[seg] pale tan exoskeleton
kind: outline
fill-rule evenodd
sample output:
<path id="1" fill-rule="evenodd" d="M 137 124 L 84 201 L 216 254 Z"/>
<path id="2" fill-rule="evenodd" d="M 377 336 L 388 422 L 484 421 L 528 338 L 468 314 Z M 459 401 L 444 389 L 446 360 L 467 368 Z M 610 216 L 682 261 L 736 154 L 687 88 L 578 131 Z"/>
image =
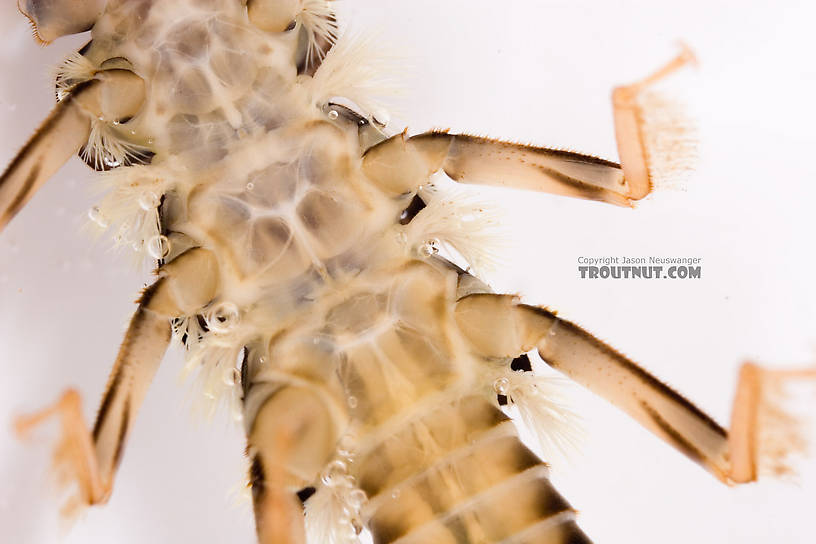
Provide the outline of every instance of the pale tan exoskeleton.
<path id="1" fill-rule="evenodd" d="M 3 178 L 0 201 L 9 218 L 42 180 L 87 141 L 90 131 L 129 143 L 135 155 L 153 158 L 149 164 L 112 169 L 111 180 L 123 189 L 116 202 L 101 206 L 100 213 L 128 221 L 107 209 L 126 205 L 142 216 L 137 226 L 123 231 L 164 261 L 159 281 L 143 295 L 100 412 L 94 452 L 70 394 L 58 405 L 69 433 L 89 448 L 66 458 L 76 470 L 87 503 L 106 499 L 125 434 L 149 378 L 145 369 L 157 364 L 169 339 L 171 318 L 182 337 L 202 340 L 201 363 L 215 366 L 216 381 L 231 380 L 230 363 L 246 345 L 241 374 L 232 379 L 242 385 L 261 541 L 298 541 L 300 510 L 292 492 L 317 483 L 319 474 L 348 494 L 340 499 L 362 507 L 345 522 L 369 524 L 379 542 L 413 529 L 416 542 L 447 542 L 455 532 L 475 541 L 498 541 L 520 532 L 575 530 L 569 510 L 547 486 L 542 466 L 518 441 L 496 407 L 494 386 L 517 376 L 503 373 L 512 358 L 536 346 L 547 361 L 614 402 L 723 479 L 753 480 L 750 415 L 736 418 L 735 425 L 748 422 L 730 446 L 721 429 L 589 335 L 545 312 L 490 293 L 437 258 L 427 240 L 400 236 L 399 216 L 431 172 L 441 169 L 462 182 L 485 181 L 625 204 L 650 192 L 650 180 L 639 171 L 644 151 L 623 102 L 617 103 L 619 144 L 628 183 L 614 164 L 578 155 L 544 152 L 477 139 L 433 133 L 406 142 L 398 135 L 360 155 L 360 134 L 364 148 L 379 138 L 375 119 L 321 101 L 304 76 L 294 83 L 299 34 L 321 14 L 308 11 L 288 34 L 286 29 L 300 7 L 270 1 L 270 13 L 250 11 L 249 23 L 237 1 L 195 5 L 167 2 L 145 11 L 145 18 L 116 11 L 139 8 L 139 2 L 109 3 L 106 15 L 71 13 L 68 29 L 48 21 L 53 12 L 33 13 L 41 33 L 81 30 L 95 20 L 94 45 L 71 67 L 81 76 L 66 84 L 59 108 Z M 151 13 L 159 27 L 174 25 L 174 35 L 186 32 L 183 43 L 163 44 L 171 69 L 153 70 Z M 299 194 L 291 209 L 277 209 L 291 198 L 286 183 L 307 179 L 316 188 Z M 135 33 L 117 45 L 105 44 L 106 37 L 125 28 Z M 205 76 L 190 70 L 206 44 Z M 630 372 L 621 379 L 593 381 L 614 369 Z M 751 398 L 739 403 L 737 413 L 758 408 Z M 161 231 L 148 232 L 158 205 Z M 449 474 L 473 475 L 470 489 Z M 740 393 L 751 393 L 751 376 L 741 381 Z M 100 157 L 115 166 L 128 156 Z M 346 482 L 359 485 L 368 497 L 345 487 Z M 508 512 L 504 492 L 513 497 L 514 509 Z M 224 9 L 222 18 L 213 17 L 210 10 Z M 537 500 L 533 493 L 546 493 L 547 501 Z"/>

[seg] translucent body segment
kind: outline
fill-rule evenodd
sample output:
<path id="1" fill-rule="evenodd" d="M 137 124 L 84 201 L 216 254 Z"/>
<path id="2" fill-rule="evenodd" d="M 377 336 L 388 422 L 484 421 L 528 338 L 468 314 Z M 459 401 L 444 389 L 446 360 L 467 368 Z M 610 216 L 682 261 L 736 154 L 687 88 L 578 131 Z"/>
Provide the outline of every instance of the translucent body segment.
<path id="1" fill-rule="evenodd" d="M 546 479 L 547 470 L 539 459 L 520 443 L 511 422 L 496 406 L 481 396 L 468 396 L 451 403 L 434 404 L 425 416 L 406 423 L 389 433 L 377 446 L 360 457 L 353 466 L 359 484 L 370 499 L 365 514 L 376 542 L 497 542 L 545 518 L 570 507 L 552 488 Z"/>

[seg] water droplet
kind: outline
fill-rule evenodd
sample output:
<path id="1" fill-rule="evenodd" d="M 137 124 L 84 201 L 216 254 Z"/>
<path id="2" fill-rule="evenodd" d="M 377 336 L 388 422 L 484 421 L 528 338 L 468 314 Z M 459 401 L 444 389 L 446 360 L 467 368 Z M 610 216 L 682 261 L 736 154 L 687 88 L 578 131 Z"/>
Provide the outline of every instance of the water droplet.
<path id="1" fill-rule="evenodd" d="M 329 111 L 327 115 L 330 120 L 337 120 L 339 117 L 339 113 L 335 110 L 333 109 Z"/>
<path id="2" fill-rule="evenodd" d="M 157 235 L 150 238 L 147 242 L 147 251 L 154 259 L 163 259 L 169 255 L 171 248 L 171 241 L 164 235 Z"/>
<path id="3" fill-rule="evenodd" d="M 98 206 L 94 206 L 89 210 L 88 215 L 89 219 L 95 223 L 101 228 L 105 228 L 108 226 L 108 222 L 101 210 Z"/>
<path id="4" fill-rule="evenodd" d="M 252 182 L 248 182 L 245 187 L 247 191 L 251 191 L 255 188 L 255 184 Z"/>
<path id="5" fill-rule="evenodd" d="M 506 397 L 509 387 L 509 379 L 502 377 L 504 378 L 499 378 L 493 383 L 493 387 L 495 392 L 500 395 L 505 395 Z"/>
<path id="6" fill-rule="evenodd" d="M 119 126 L 120 124 L 120 120 L 117 119 L 112 122 L 112 124 L 115 126 Z"/>
<path id="7" fill-rule="evenodd" d="M 391 496 L 393 499 L 397 499 L 399 498 L 401 493 L 400 492 L 399 490 L 394 490 L 391 495 Z"/>
<path id="8" fill-rule="evenodd" d="M 133 129 L 131 129 L 130 132 L 131 135 L 136 135 L 136 131 Z"/>
<path id="9" fill-rule="evenodd" d="M 439 242 L 434 239 L 430 239 L 420 244 L 417 250 L 420 256 L 424 258 L 428 258 L 438 253 L 439 251 Z"/>
<path id="10" fill-rule="evenodd" d="M 258 361 L 259 361 L 260 364 L 264 364 L 268 361 L 267 360 L 266 356 L 261 356 Z"/>
<path id="11" fill-rule="evenodd" d="M 143 241 L 138 241 L 140 242 L 132 242 L 131 246 L 134 252 L 140 252 L 142 249 L 143 245 Z"/>
<path id="12" fill-rule="evenodd" d="M 224 301 L 217 304 L 211 308 L 206 317 L 207 324 L 210 330 L 216 333 L 224 333 L 230 331 L 239 322 L 240 314 L 238 307 L 230 302 Z"/>
<path id="13" fill-rule="evenodd" d="M 349 396 L 347 399 L 348 406 L 353 409 L 357 407 L 358 405 L 358 401 L 357 397 L 353 396 Z"/>
<path id="14" fill-rule="evenodd" d="M 149 144 L 153 144 L 154 143 L 154 139 L 151 137 L 150 136 L 147 140 L 148 145 Z"/>
<path id="15" fill-rule="evenodd" d="M 157 208 L 160 202 L 159 196 L 155 193 L 151 191 L 146 191 L 140 196 L 139 201 L 139 205 L 143 210 L 148 211 Z"/>

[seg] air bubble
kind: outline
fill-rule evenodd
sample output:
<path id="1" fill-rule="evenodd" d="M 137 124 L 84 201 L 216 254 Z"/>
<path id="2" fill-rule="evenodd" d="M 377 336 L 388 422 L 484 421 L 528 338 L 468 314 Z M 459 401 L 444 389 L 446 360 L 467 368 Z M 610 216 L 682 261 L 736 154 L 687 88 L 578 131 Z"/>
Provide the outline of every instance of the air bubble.
<path id="1" fill-rule="evenodd" d="M 252 182 L 248 182 L 245 187 L 247 191 L 251 191 L 255 188 L 255 184 Z"/>
<path id="2" fill-rule="evenodd" d="M 105 228 L 108 226 L 108 222 L 101 210 L 98 206 L 94 206 L 89 210 L 88 215 L 89 219 L 95 223 L 101 228 Z"/>
<path id="3" fill-rule="evenodd" d="M 342 461 L 338 460 L 334 460 L 327 466 L 322 475 L 321 480 L 326 486 L 333 486 L 339 484 L 340 480 L 347 476 L 347 465 Z"/>
<path id="4" fill-rule="evenodd" d="M 216 333 L 224 333 L 230 331 L 238 322 L 240 318 L 240 313 L 238 308 L 234 303 L 224 301 L 217 304 L 211 308 L 206 317 L 207 324 L 210 330 Z"/>
<path id="5" fill-rule="evenodd" d="M 139 205 L 143 210 L 148 211 L 157 208 L 160 202 L 159 196 L 155 193 L 151 191 L 147 191 L 141 195 L 139 199 Z"/>
<path id="6" fill-rule="evenodd" d="M 329 119 L 333 121 L 338 119 L 339 118 L 339 114 L 336 110 L 332 109 L 327 114 Z"/>
<path id="7" fill-rule="evenodd" d="M 169 255 L 171 248 L 171 241 L 164 235 L 157 235 L 150 238 L 147 242 L 147 249 L 149 254 L 156 259 L 164 259 Z"/>
<path id="8" fill-rule="evenodd" d="M 366 494 L 363 490 L 359 489 L 353 489 L 349 494 L 348 501 L 350 506 L 356 510 L 358 510 L 367 502 L 367 498 Z"/>
<path id="9" fill-rule="evenodd" d="M 147 143 L 151 145 L 154 143 L 154 139 L 152 137 L 147 139 Z"/>
<path id="10" fill-rule="evenodd" d="M 377 108 L 372 114 L 372 118 L 375 123 L 381 127 L 385 127 L 390 122 L 391 118 L 390 113 L 386 110 L 382 108 Z"/>
<path id="11" fill-rule="evenodd" d="M 508 392 L 509 388 L 509 380 L 503 377 L 496 380 L 493 385 L 494 390 L 497 394 L 506 396 Z"/>
<path id="12" fill-rule="evenodd" d="M 434 239 L 430 239 L 420 244 L 417 250 L 420 256 L 424 258 L 428 258 L 438 253 L 439 251 L 439 242 Z"/>
<path id="13" fill-rule="evenodd" d="M 400 492 L 399 490 L 394 490 L 391 495 L 391 496 L 393 499 L 397 499 L 399 498 L 401 493 Z"/>
<path id="14" fill-rule="evenodd" d="M 260 364 L 264 364 L 268 361 L 267 360 L 266 356 L 261 356 L 258 361 Z"/>
<path id="15" fill-rule="evenodd" d="M 358 399 L 354 396 L 349 396 L 347 399 L 348 406 L 353 409 L 357 407 L 358 405 Z"/>
<path id="16" fill-rule="evenodd" d="M 338 443 L 338 453 L 342 456 L 351 458 L 353 456 L 353 452 L 355 445 L 356 440 L 353 434 L 347 433 L 341 437 Z"/>

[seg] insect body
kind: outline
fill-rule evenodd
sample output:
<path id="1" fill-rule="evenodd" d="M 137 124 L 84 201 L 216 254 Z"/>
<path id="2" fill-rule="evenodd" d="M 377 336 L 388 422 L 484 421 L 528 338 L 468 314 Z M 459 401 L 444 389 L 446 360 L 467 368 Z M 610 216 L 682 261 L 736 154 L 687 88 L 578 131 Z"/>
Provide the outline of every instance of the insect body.
<path id="1" fill-rule="evenodd" d="M 438 171 L 461 183 L 505 185 L 626 206 L 651 192 L 652 182 L 636 97 L 650 80 L 615 92 L 616 127 L 623 166 L 583 155 L 442 132 L 387 136 L 373 114 L 335 101 L 333 70 L 346 69 L 330 3 L 321 2 L 171 2 L 27 3 L 22 6 L 44 40 L 93 26 L 91 43 L 67 61 L 57 79 L 59 103 L 42 128 L 14 160 L 0 181 L 0 219 L 5 225 L 64 160 L 76 152 L 105 175 L 112 191 L 91 214 L 95 221 L 158 262 L 157 280 L 141 295 L 90 434 L 82 423 L 75 394 L 67 393 L 53 409 L 20 421 L 22 431 L 54 412 L 62 416 L 67 442 L 60 455 L 77 477 L 82 503 L 101 503 L 109 497 L 128 431 L 173 333 L 185 346 L 191 366 L 201 374 L 207 394 L 232 393 L 246 430 L 258 537 L 263 542 L 350 541 L 366 525 L 377 542 L 583 542 L 571 505 L 549 484 L 546 467 L 519 439 L 496 398 L 517 404 L 547 390 L 527 374 L 522 354 L 536 348 L 546 362 L 620 406 L 648 428 L 726 482 L 752 481 L 757 475 L 757 415 L 763 403 L 762 386 L 774 376 L 750 365 L 744 371 L 731 435 L 694 406 L 589 333 L 549 311 L 492 292 L 470 274 L 437 255 L 439 242 L 448 242 L 467 258 L 468 244 L 432 236 L 485 221 L 468 203 L 446 214 L 446 201 L 422 189 Z M 665 73 L 688 61 L 687 53 L 666 68 Z M 307 525 L 303 528 L 301 500 L 305 501 Z"/>

